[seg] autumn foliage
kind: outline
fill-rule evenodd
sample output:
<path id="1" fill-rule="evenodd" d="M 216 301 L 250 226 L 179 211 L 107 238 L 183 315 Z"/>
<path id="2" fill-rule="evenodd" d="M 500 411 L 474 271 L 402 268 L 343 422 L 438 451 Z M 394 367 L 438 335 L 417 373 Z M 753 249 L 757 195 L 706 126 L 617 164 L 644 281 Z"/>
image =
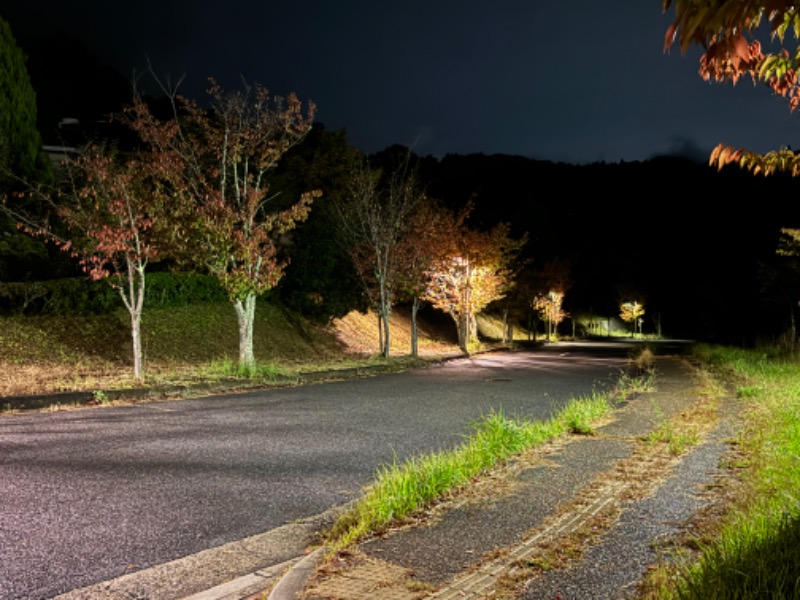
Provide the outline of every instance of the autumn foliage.
<path id="1" fill-rule="evenodd" d="M 800 65 L 800 6 L 786 0 L 662 0 L 663 11 L 674 8 L 675 20 L 666 32 L 664 47 L 666 52 L 677 42 L 684 54 L 692 45 L 701 47 L 705 50 L 700 60 L 699 74 L 708 81 L 737 83 L 743 76 L 748 76 L 755 82 L 763 82 L 777 95 L 787 100 L 790 112 L 796 110 L 800 102 L 800 87 L 798 83 L 798 69 Z M 721 144 L 714 149 L 709 163 L 720 169 L 729 164 L 736 164 L 757 174 L 767 175 L 777 172 L 799 173 L 798 163 L 791 150 L 782 149 L 761 155 L 744 149 Z M 777 42 L 781 47 L 775 51 L 763 52 L 765 37 L 771 42 Z M 795 43 L 788 43 L 793 36 Z"/>
<path id="2" fill-rule="evenodd" d="M 446 215 L 443 221 L 445 235 L 441 237 L 438 255 L 431 262 L 426 274 L 427 284 L 423 298 L 437 308 L 450 315 L 456 323 L 460 349 L 466 353 L 477 340 L 476 315 L 492 302 L 503 298 L 514 283 L 513 265 L 526 241 L 526 237 L 516 240 L 511 237 L 509 223 L 500 223 L 487 232 L 468 227 L 467 218 L 471 209 L 469 205 L 457 214 Z"/>
<path id="3" fill-rule="evenodd" d="M 101 144 L 91 144 L 84 148 L 80 155 L 66 158 L 64 165 L 67 183 L 59 187 L 41 186 L 30 187 L 26 195 L 44 206 L 43 214 L 50 214 L 55 223 L 51 224 L 14 205 L 5 207 L 22 228 L 31 234 L 45 239 L 72 255 L 92 280 L 107 280 L 118 293 L 130 316 L 135 379 L 141 379 L 144 374 L 140 327 L 145 294 L 147 266 L 166 250 L 163 232 L 168 223 L 168 201 L 153 180 L 150 155 L 122 156 L 115 148 Z"/>
<path id="4" fill-rule="evenodd" d="M 316 107 L 310 103 L 306 110 L 296 96 L 272 97 L 264 86 L 248 86 L 233 92 L 226 92 L 212 79 L 209 90 L 210 108 L 205 108 L 173 91 L 169 93 L 172 113 L 169 119 L 158 118 L 141 98 L 137 98 L 128 113 L 128 122 L 146 144 L 154 159 L 155 175 L 170 195 L 173 205 L 173 247 L 178 261 L 207 271 L 218 279 L 230 298 L 237 315 L 240 339 L 239 363 L 246 368 L 252 367 L 255 361 L 252 343 L 256 298 L 274 287 L 284 274 L 288 259 L 281 255 L 280 243 L 295 226 L 307 218 L 313 199 L 321 195 L 318 190 L 310 190 L 289 204 L 270 196 L 269 173 L 288 150 L 301 141 L 312 125 Z"/>

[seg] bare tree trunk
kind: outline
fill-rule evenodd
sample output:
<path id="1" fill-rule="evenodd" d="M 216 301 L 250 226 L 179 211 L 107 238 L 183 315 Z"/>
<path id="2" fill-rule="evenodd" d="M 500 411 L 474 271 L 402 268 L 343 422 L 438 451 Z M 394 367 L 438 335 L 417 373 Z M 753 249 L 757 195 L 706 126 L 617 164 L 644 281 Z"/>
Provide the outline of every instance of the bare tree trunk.
<path id="1" fill-rule="evenodd" d="M 131 313 L 131 323 L 132 345 L 134 365 L 134 378 L 138 381 L 142 380 L 144 371 L 143 362 L 143 355 L 141 335 L 141 311 L 135 313 Z"/>
<path id="2" fill-rule="evenodd" d="M 383 347 L 381 350 L 381 355 L 385 358 L 389 358 L 390 354 L 390 320 L 389 307 L 387 306 L 383 309 L 381 318 L 383 331 Z"/>
<path id="3" fill-rule="evenodd" d="M 143 309 L 146 279 L 144 266 L 137 266 L 128 262 L 126 278 L 127 276 L 126 286 L 116 286 L 123 302 L 130 316 L 133 359 L 133 367 L 134 377 L 138 382 L 144 379 L 144 364 L 141 334 L 141 320 Z"/>
<path id="4" fill-rule="evenodd" d="M 384 337 L 384 332 L 382 319 L 382 315 L 379 308 L 379 310 L 377 313 L 377 325 L 379 337 L 378 341 L 379 343 L 379 355 L 383 355 L 384 343 L 383 341 Z"/>
<path id="5" fill-rule="evenodd" d="M 468 331 L 469 327 L 468 323 L 469 321 L 468 316 L 464 313 L 459 314 L 451 314 L 455 322 L 457 329 L 458 346 L 465 355 L 469 355 L 468 345 L 469 337 L 469 333 Z"/>
<path id="6" fill-rule="evenodd" d="M 381 341 L 380 346 L 380 353 L 382 357 L 389 358 L 390 354 L 390 332 L 389 323 L 392 301 L 385 276 L 386 275 L 378 274 L 379 288 L 379 323 L 380 333 L 379 337 Z M 385 267 L 381 270 L 385 272 L 389 268 Z M 385 265 L 387 261 L 381 263 Z"/>
<path id="7" fill-rule="evenodd" d="M 252 369 L 255 365 L 255 361 L 253 345 L 253 336 L 256 299 L 255 293 L 248 293 L 243 300 L 237 299 L 233 301 L 233 305 L 236 312 L 239 332 L 239 367 L 247 370 Z"/>
<path id="8" fill-rule="evenodd" d="M 478 332 L 476 315 L 471 311 L 468 316 L 468 328 L 467 333 L 468 335 L 467 340 L 468 344 L 478 343 Z"/>
<path id="9" fill-rule="evenodd" d="M 412 302 L 411 323 L 411 357 L 418 358 L 418 335 L 417 316 L 419 308 L 419 299 L 415 296 Z"/>

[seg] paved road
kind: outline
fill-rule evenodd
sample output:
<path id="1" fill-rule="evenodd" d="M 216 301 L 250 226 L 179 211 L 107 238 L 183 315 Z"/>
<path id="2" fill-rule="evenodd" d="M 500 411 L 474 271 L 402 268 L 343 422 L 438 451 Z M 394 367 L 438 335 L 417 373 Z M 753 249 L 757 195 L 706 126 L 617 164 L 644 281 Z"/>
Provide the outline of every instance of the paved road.
<path id="1" fill-rule="evenodd" d="M 609 387 L 625 367 L 630 347 L 620 344 L 574 344 L 533 351 L 488 354 L 411 372 L 349 381 L 124 407 L 82 409 L 68 412 L 19 414 L 0 418 L 0 599 L 46 598 L 265 531 L 320 512 L 353 499 L 383 463 L 457 445 L 474 421 L 494 410 L 526 418 L 547 419 L 570 399 Z"/>

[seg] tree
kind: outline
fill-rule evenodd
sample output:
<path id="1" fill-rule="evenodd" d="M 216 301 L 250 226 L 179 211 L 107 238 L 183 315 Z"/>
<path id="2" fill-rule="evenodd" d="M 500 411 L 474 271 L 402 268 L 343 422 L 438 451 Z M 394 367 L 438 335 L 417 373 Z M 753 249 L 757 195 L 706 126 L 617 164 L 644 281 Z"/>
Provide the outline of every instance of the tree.
<path id="1" fill-rule="evenodd" d="M 28 233 L 42 237 L 74 256 L 92 280 L 106 280 L 118 293 L 130 316 L 134 378 L 140 381 L 144 376 L 141 324 L 148 264 L 159 256 L 158 236 L 168 224 L 167 213 L 169 205 L 153 183 L 147 156 L 139 154 L 129 157 L 121 157 L 114 148 L 94 144 L 88 146 L 76 157 L 68 157 L 64 164 L 68 183 L 62 188 L 38 187 L 32 193 L 49 206 L 59 223 L 52 225 L 20 210 L 9 209 L 16 220 Z"/>
<path id="2" fill-rule="evenodd" d="M 638 329 L 641 333 L 641 318 L 645 313 L 643 305 L 637 301 L 628 301 L 621 304 L 620 309 L 620 316 L 623 321 L 631 323 L 633 334 L 634 338 Z"/>
<path id="3" fill-rule="evenodd" d="M 270 195 L 268 175 L 285 153 L 305 136 L 312 126 L 315 107 L 310 103 L 304 113 L 301 101 L 292 93 L 285 98 L 271 96 L 264 86 L 244 85 L 243 89 L 228 94 L 211 79 L 208 109 L 164 87 L 172 112 L 167 119 L 158 119 L 143 98 L 137 97 L 129 114 L 130 124 L 148 146 L 160 168 L 158 175 L 170 193 L 175 206 L 180 208 L 181 218 L 175 220 L 174 242 L 181 250 L 179 259 L 205 269 L 219 280 L 236 312 L 239 334 L 239 366 L 247 372 L 254 367 L 253 331 L 257 298 L 275 286 L 281 278 L 289 260 L 281 252 L 281 244 L 291 230 L 307 218 L 313 199 L 320 196 L 319 190 L 304 192 L 297 202 Z"/>
<path id="4" fill-rule="evenodd" d="M 347 142 L 345 131 L 328 131 L 320 124 L 316 124 L 306 138 L 283 157 L 271 178 L 271 192 L 290 198 L 298 197 L 308 188 L 325 190 L 325 201 L 316 204 L 303 226 L 294 231 L 290 250 L 292 259 L 276 291 L 282 304 L 302 314 L 325 322 L 332 318 L 340 318 L 353 310 L 367 311 L 367 307 L 359 278 L 355 272 L 349 252 L 339 235 L 340 229 L 337 211 L 349 194 L 348 181 L 353 170 L 363 159 L 362 153 Z"/>
<path id="5" fill-rule="evenodd" d="M 418 329 L 417 318 L 420 305 L 424 300 L 428 289 L 429 273 L 434 267 L 437 259 L 445 255 L 450 247 L 452 231 L 448 212 L 438 201 L 425 197 L 413 214 L 411 226 L 407 229 L 398 246 L 398 290 L 400 297 L 411 301 L 411 357 L 418 357 Z"/>
<path id="6" fill-rule="evenodd" d="M 524 305 L 530 321 L 531 329 L 535 332 L 540 317 L 545 321 L 547 329 L 546 335 L 548 342 L 560 323 L 570 315 L 562 309 L 563 299 L 572 285 L 571 277 L 572 259 L 556 258 L 538 264 L 532 262 L 526 265 L 524 270 L 520 272 L 517 297 L 521 309 Z"/>
<path id="7" fill-rule="evenodd" d="M 43 149 L 40 134 L 37 128 L 37 112 L 36 95 L 32 86 L 26 66 L 26 57 L 16 43 L 8 23 L 0 17 L 0 197 L 38 183 L 46 184 L 52 181 L 52 171 L 49 160 Z M 14 276 L 40 266 L 46 262 L 46 249 L 43 243 L 17 231 L 14 222 L 5 214 L 0 212 L 0 277 Z"/>
<path id="8" fill-rule="evenodd" d="M 788 0 L 662 0 L 662 7 L 665 12 L 674 6 L 675 20 L 665 34 L 665 52 L 677 42 L 684 53 L 694 44 L 706 49 L 700 60 L 699 74 L 707 81 L 736 84 L 743 76 L 748 76 L 755 82 L 762 81 L 776 94 L 787 100 L 791 112 L 800 104 L 800 87 L 798 77 L 800 60 L 800 7 Z M 800 159 L 788 148 L 779 149 L 762 155 L 740 148 L 719 144 L 710 156 L 710 164 L 721 168 L 733 162 L 754 173 L 769 174 L 780 171 L 797 175 L 800 171 Z M 762 42 L 766 35 L 782 46 L 774 52 L 764 52 Z M 790 35 L 795 38 L 796 43 L 788 44 Z M 763 27 L 764 22 L 769 24 L 768 28 Z"/>
<path id="9" fill-rule="evenodd" d="M 11 185 L 12 179 L 28 182 L 50 181 L 52 174 L 49 159 L 43 150 L 40 134 L 37 128 L 36 113 L 36 96 L 29 79 L 24 55 L 17 45 L 8 23 L 0 17 L 0 184 Z"/>
<path id="10" fill-rule="evenodd" d="M 545 320 L 547 327 L 547 340 L 551 342 L 551 337 L 556 333 L 557 327 L 568 315 L 562 307 L 564 292 L 556 290 L 551 290 L 545 294 L 537 294 L 532 303 L 533 309 Z"/>
<path id="11" fill-rule="evenodd" d="M 398 248 L 402 240 L 411 230 L 412 216 L 424 197 L 418 185 L 415 173 L 410 162 L 411 158 L 409 151 L 401 163 L 387 172 L 382 169 L 372 169 L 367 161 L 358 166 L 351 175 L 349 197 L 340 208 L 340 219 L 342 230 L 354 264 L 370 303 L 378 311 L 379 351 L 382 357 L 388 358 L 390 353 L 390 315 L 397 298 L 399 270 Z"/>
<path id="12" fill-rule="evenodd" d="M 448 246 L 442 248 L 443 252 L 433 263 L 428 273 L 428 283 L 424 298 L 437 308 L 450 315 L 456 323 L 459 346 L 464 354 L 469 354 L 469 348 L 477 342 L 477 332 L 476 315 L 490 303 L 503 297 L 512 284 L 512 263 L 528 239 L 513 240 L 510 236 L 510 226 L 503 222 L 486 232 L 472 229 L 465 224 L 472 205 L 468 206 L 458 214 L 452 214 L 445 230 L 450 232 Z"/>

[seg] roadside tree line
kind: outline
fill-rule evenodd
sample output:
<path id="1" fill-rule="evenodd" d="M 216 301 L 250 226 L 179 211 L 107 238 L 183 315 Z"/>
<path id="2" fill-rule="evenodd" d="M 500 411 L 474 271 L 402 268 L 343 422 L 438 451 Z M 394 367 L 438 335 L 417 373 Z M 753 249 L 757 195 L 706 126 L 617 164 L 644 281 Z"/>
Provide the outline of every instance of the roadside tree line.
<path id="1" fill-rule="evenodd" d="M 257 298 L 275 288 L 285 273 L 296 244 L 295 229 L 307 220 L 319 197 L 328 205 L 328 234 L 350 260 L 368 307 L 377 313 L 381 356 L 389 357 L 391 312 L 398 302 L 412 304 L 412 356 L 417 354 L 416 314 L 425 301 L 453 317 L 460 347 L 466 354 L 477 342 L 476 315 L 491 303 L 503 299 L 513 289 L 526 236 L 514 240 L 507 224 L 497 224 L 485 231 L 468 224 L 472 205 L 452 209 L 427 195 L 418 171 L 418 160 L 407 150 L 393 163 L 372 166 L 369 158 L 350 148 L 341 152 L 337 182 L 330 182 L 330 168 L 324 176 L 299 177 L 302 181 L 287 182 L 287 171 L 278 172 L 279 163 L 306 139 L 312 128 L 316 108 L 293 95 L 275 98 L 263 86 L 244 84 L 240 90 L 225 91 L 212 80 L 204 106 L 155 79 L 164 95 L 157 101 L 134 92 L 131 104 L 113 118 L 135 133 L 135 145 L 121 148 L 116 140 L 91 139 L 76 155 L 65 157 L 58 177 L 35 180 L 10 170 L 14 185 L 5 187 L 4 210 L 26 234 L 43 239 L 72 256 L 91 280 L 105 280 L 115 289 L 130 318 L 134 378 L 144 378 L 141 325 L 149 267 L 158 261 L 180 270 L 210 273 L 217 279 L 236 312 L 239 332 L 239 367 L 246 372 L 254 367 L 253 330 Z M 333 188 L 328 199 L 322 187 L 308 184 L 315 179 Z"/>
<path id="2" fill-rule="evenodd" d="M 244 83 L 239 90 L 226 91 L 210 79 L 207 97 L 200 102 L 186 97 L 148 71 L 161 97 L 147 97 L 134 87 L 131 103 L 109 118 L 124 136 L 92 137 L 74 154 L 67 154 L 55 174 L 43 159 L 39 135 L 30 123 L 35 121 L 35 98 L 9 28 L 5 27 L 0 40 L 16 68 L 5 71 L 15 111 L 27 115 L 27 132 L 11 134 L 10 124 L 3 125 L 0 170 L 1 217 L 10 220 L 34 248 L 37 238 L 67 254 L 92 281 L 108 281 L 129 314 L 134 377 L 144 378 L 141 327 L 150 270 L 210 274 L 224 291 L 237 316 L 240 366 L 244 373 L 254 368 L 253 329 L 257 298 L 272 292 L 301 310 L 324 319 L 369 307 L 378 316 L 379 354 L 389 357 L 391 313 L 399 303 L 412 306 L 412 356 L 417 356 L 417 313 L 425 302 L 453 318 L 461 350 L 467 354 L 478 344 L 476 316 L 491 304 L 503 313 L 505 339 L 513 336 L 511 323 L 528 320 L 535 330 L 540 320 L 546 323 L 549 340 L 567 314 L 560 306 L 569 287 L 569 265 L 562 261 L 534 265 L 527 253 L 527 234 L 513 236 L 509 223 L 476 224 L 473 200 L 449 205 L 427 193 L 424 173 L 425 161 L 399 145 L 369 157 L 347 144 L 343 132 L 329 132 L 314 122 L 316 108 L 293 95 L 273 97 L 264 86 Z M 3 244 L 13 237 L 7 222 L 2 228 Z M 291 285 L 277 287 L 291 267 Z"/>

